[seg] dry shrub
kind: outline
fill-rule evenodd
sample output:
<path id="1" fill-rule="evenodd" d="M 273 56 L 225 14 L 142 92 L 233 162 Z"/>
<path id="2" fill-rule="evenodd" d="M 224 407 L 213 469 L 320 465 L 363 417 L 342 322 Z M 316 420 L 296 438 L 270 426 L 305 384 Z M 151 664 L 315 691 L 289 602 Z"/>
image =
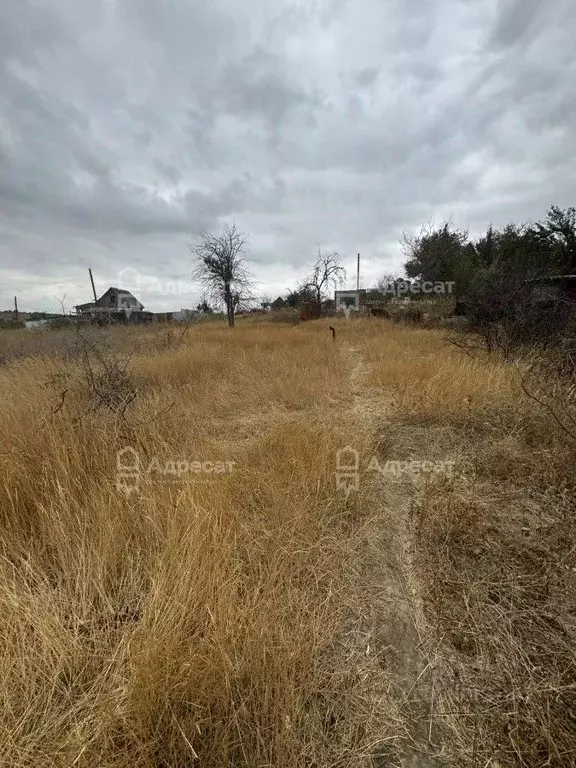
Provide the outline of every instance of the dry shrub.
<path id="1" fill-rule="evenodd" d="M 283 309 L 272 310 L 267 316 L 267 321 L 272 322 L 281 323 L 298 324 L 300 320 L 300 312 L 298 308 L 281 308 Z"/>
<path id="2" fill-rule="evenodd" d="M 112 325 L 98 327 L 86 324 L 65 326 L 58 329 L 29 330 L 25 329 L 6 331 L 0 330 L 0 361 L 6 363 L 21 358 L 31 358 L 48 357 L 52 359 L 73 360 L 82 356 L 84 346 L 86 341 L 103 351 L 133 353 L 146 345 L 150 338 L 158 338 L 161 330 L 156 328 L 148 332 L 142 327 L 134 326 Z"/>

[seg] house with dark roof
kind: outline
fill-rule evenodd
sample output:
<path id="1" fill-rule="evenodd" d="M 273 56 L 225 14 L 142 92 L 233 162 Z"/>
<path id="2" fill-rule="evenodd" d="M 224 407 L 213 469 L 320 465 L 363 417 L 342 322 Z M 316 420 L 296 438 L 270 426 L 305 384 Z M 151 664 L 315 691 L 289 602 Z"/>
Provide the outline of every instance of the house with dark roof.
<path id="1" fill-rule="evenodd" d="M 104 294 L 95 301 L 75 306 L 77 317 L 96 322 L 113 322 L 132 323 L 151 322 L 154 318 L 153 313 L 144 311 L 144 305 L 129 291 L 115 287 L 110 287 Z"/>

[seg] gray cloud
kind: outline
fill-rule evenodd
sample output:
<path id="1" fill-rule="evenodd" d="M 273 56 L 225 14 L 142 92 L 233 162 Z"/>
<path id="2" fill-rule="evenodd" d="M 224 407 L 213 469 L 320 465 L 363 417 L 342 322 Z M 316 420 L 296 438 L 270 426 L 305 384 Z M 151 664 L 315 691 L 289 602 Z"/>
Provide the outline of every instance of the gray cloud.
<path id="1" fill-rule="evenodd" d="M 497 45 L 508 46 L 519 44 L 531 33 L 534 28 L 538 13 L 541 9 L 545 12 L 542 0 L 499 0 L 499 15 L 492 34 L 493 43 Z"/>
<path id="2" fill-rule="evenodd" d="M 574 96 L 576 9 L 570 0 L 508 2 L 489 0 L 420 0 L 414 5 L 395 0 L 281 0 L 277 3 L 189 0 L 5 0 L 0 7 L 0 286 L 0 307 L 7 307 L 16 291 L 24 308 L 55 308 L 55 295 L 73 304 L 88 299 L 86 268 L 92 265 L 100 290 L 117 281 L 118 273 L 129 266 L 160 283 L 143 282 L 141 299 L 153 310 L 193 304 L 199 291 L 188 283 L 190 270 L 186 245 L 198 231 L 232 218 L 251 235 L 251 256 L 263 293 L 279 292 L 299 278 L 312 258 L 316 241 L 340 251 L 351 267 L 358 251 L 363 252 L 365 283 L 401 265 L 398 237 L 426 220 L 452 216 L 456 223 L 479 232 L 488 224 L 539 218 L 550 204 L 575 204 L 576 181 L 570 165 L 575 152 L 576 100 Z"/>

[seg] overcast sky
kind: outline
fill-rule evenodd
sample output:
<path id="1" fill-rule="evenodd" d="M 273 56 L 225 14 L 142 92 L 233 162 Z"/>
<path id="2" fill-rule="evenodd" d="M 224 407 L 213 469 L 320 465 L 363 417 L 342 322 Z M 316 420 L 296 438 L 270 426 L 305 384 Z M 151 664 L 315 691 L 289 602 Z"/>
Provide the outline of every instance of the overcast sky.
<path id="1" fill-rule="evenodd" d="M 195 306 L 200 291 L 190 283 L 188 244 L 201 229 L 214 230 L 233 218 L 250 236 L 250 257 L 261 295 L 274 297 L 300 280 L 313 260 L 316 242 L 341 254 L 353 286 L 355 253 L 362 252 L 362 284 L 367 288 L 380 274 L 401 269 L 400 236 L 427 221 L 452 217 L 454 223 L 478 233 L 488 225 L 543 217 L 550 204 L 576 205 L 576 3 L 572 0 L 146 0 L 0 0 L 0 309 L 9 308 L 16 293 L 22 309 L 57 310 L 62 299 L 66 308 L 92 299 L 87 269 L 91 265 L 99 294 L 111 284 L 138 290 L 138 296 L 150 311 Z"/>

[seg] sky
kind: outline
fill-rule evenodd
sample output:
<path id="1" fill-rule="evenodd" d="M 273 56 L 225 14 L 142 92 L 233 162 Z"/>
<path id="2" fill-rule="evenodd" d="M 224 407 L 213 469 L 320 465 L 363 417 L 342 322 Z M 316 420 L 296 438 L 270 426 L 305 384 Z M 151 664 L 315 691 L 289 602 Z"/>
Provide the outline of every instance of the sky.
<path id="1" fill-rule="evenodd" d="M 550 205 L 576 206 L 576 3 L 569 0 L 150 0 L 0 0 L 0 309 L 11 308 L 16 293 L 21 310 L 67 311 L 92 298 L 87 268 L 92 268 L 99 295 L 111 285 L 132 290 L 151 312 L 195 307 L 202 289 L 191 281 L 190 245 L 202 230 L 217 232 L 231 220 L 249 236 L 248 257 L 260 297 L 274 298 L 305 278 L 317 249 L 337 251 L 348 272 L 348 287 L 354 287 L 356 253 L 361 252 L 361 286 L 370 288 L 382 274 L 402 272 L 402 233 L 417 232 L 422 224 L 447 220 L 476 234 L 489 226 L 543 218 Z"/>

